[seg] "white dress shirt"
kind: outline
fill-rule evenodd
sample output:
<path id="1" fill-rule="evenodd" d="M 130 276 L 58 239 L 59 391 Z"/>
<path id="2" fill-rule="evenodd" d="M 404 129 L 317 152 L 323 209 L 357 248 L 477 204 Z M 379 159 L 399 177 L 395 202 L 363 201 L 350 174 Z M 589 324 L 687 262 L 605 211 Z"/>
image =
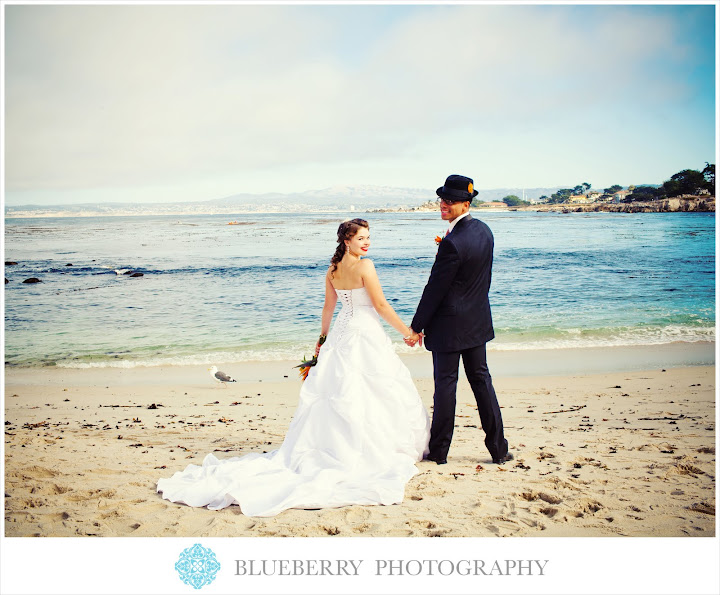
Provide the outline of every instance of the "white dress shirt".
<path id="1" fill-rule="evenodd" d="M 455 226 L 460 220 L 470 214 L 469 213 L 469 212 L 463 214 L 459 216 L 450 223 L 448 230 L 446 235 L 452 232 Z"/>

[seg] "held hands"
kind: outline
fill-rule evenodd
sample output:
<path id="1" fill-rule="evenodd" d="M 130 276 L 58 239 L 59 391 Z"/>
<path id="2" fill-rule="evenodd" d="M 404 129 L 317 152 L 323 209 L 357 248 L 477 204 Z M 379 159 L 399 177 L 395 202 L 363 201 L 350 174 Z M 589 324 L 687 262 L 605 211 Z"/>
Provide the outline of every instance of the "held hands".
<path id="1" fill-rule="evenodd" d="M 404 338 L 404 342 L 409 346 L 413 347 L 419 343 L 422 348 L 423 337 L 424 337 L 423 333 L 419 333 L 415 332 L 411 327 L 410 329 L 410 334 Z"/>

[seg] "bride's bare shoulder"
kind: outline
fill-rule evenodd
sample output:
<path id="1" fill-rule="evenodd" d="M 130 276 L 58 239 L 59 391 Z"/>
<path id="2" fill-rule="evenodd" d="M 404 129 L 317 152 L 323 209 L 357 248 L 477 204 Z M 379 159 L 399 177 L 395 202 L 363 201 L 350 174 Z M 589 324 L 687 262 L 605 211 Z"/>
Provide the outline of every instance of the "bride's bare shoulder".
<path id="1" fill-rule="evenodd" d="M 368 258 L 363 258 L 358 264 L 359 270 L 362 275 L 368 274 L 376 274 L 375 266 L 372 260 Z"/>

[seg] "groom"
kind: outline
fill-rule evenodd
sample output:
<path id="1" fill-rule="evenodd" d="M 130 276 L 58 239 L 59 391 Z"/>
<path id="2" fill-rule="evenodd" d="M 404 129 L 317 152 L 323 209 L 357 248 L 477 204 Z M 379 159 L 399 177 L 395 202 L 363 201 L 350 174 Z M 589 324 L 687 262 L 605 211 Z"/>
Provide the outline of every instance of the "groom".
<path id="1" fill-rule="evenodd" d="M 514 459 L 504 435 L 501 413 L 487 365 L 486 345 L 494 336 L 488 293 L 490 289 L 494 239 L 487 225 L 469 214 L 470 201 L 479 193 L 473 189 L 473 179 L 452 174 L 436 192 L 439 198 L 442 219 L 449 222 L 448 232 L 440 242 L 435 262 L 411 325 L 412 334 L 405 341 L 412 346 L 424 337 L 426 346 L 433 354 L 435 393 L 429 452 L 426 458 L 440 464 L 446 464 L 454 428 L 457 383 L 461 356 L 467 377 L 475 397 L 483 429 L 486 435 L 485 442 L 494 463 L 499 464 Z"/>

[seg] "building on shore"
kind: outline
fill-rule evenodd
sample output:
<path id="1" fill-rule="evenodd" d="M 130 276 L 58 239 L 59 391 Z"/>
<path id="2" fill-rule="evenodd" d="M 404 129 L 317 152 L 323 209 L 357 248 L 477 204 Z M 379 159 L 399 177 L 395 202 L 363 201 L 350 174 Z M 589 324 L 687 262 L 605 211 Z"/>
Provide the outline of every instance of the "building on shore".
<path id="1" fill-rule="evenodd" d="M 587 196 L 583 194 L 577 195 L 570 195 L 567 202 L 573 204 L 585 204 L 593 202 L 593 200 Z"/>

